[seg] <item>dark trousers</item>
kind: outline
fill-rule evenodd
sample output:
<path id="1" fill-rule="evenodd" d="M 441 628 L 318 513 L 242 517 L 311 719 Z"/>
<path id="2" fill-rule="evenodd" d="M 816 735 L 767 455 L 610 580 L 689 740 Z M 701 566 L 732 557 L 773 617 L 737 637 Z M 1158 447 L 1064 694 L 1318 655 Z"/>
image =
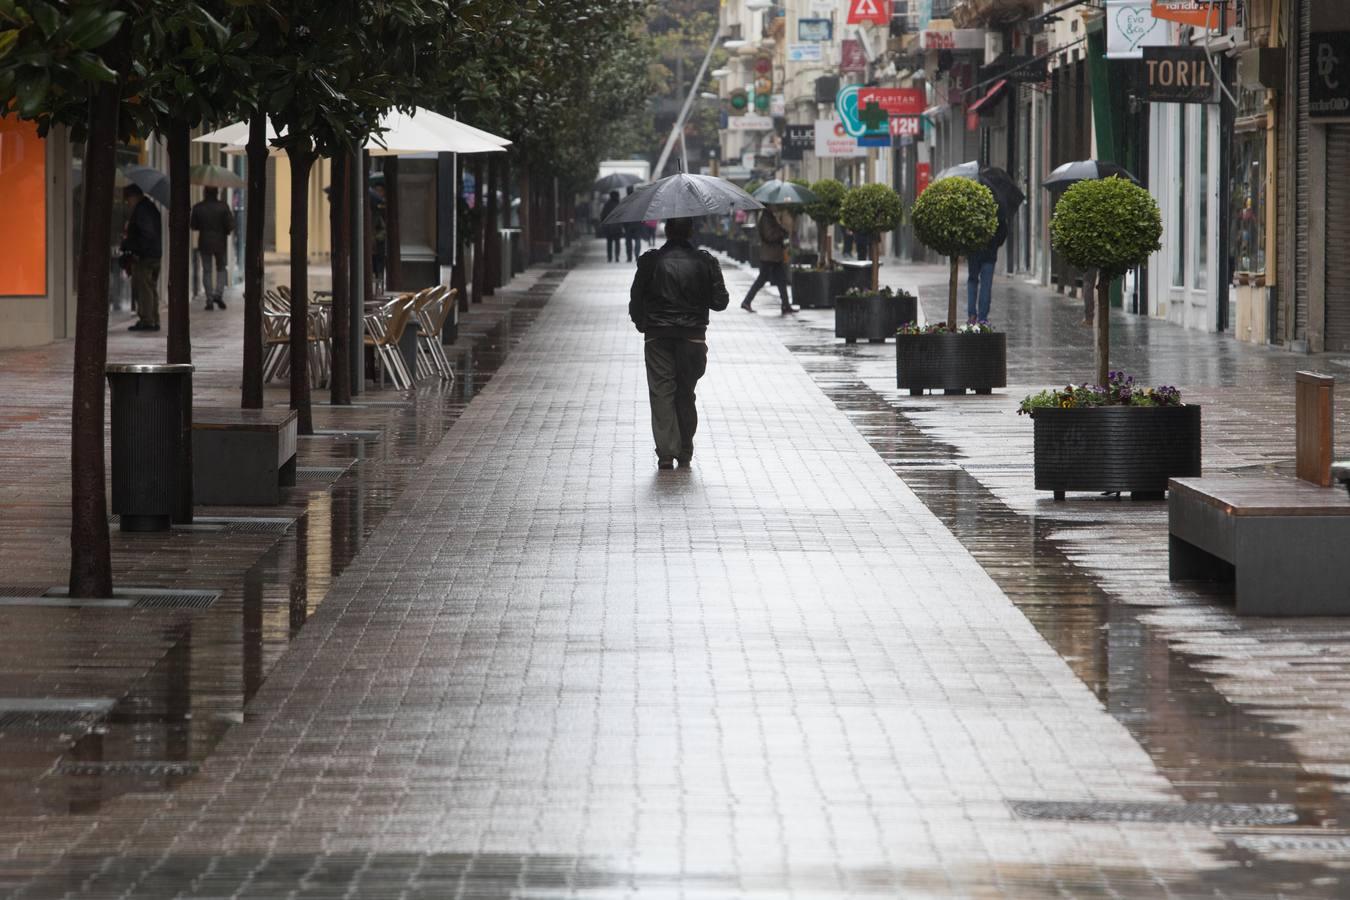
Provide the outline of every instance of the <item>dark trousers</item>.
<path id="1" fill-rule="evenodd" d="M 204 292 L 209 301 L 222 299 L 227 275 L 226 262 L 226 254 L 224 249 L 214 249 L 199 247 L 199 252 L 202 268 L 202 276 Z"/>
<path id="2" fill-rule="evenodd" d="M 695 385 L 706 370 L 707 347 L 704 341 L 675 338 L 648 338 L 645 342 L 645 357 L 651 409 L 651 417 L 656 453 L 660 461 L 676 459 L 686 462 L 692 457 L 694 437 L 698 423 L 695 401 Z"/>
<path id="3" fill-rule="evenodd" d="M 132 293 L 133 307 L 137 313 L 140 324 L 147 326 L 159 327 L 160 321 L 158 286 L 161 263 L 161 259 L 146 259 L 137 257 L 133 259 L 131 270 Z"/>
<path id="4" fill-rule="evenodd" d="M 747 294 L 742 305 L 749 305 L 760 289 L 771 282 L 778 288 L 782 306 L 787 308 L 789 304 L 787 285 L 787 274 L 786 265 L 781 262 L 760 262 L 758 276 Z"/>
<path id="5" fill-rule="evenodd" d="M 620 261 L 620 237 L 615 235 L 608 235 L 606 238 L 606 247 L 607 261 L 612 262 Z"/>
<path id="6" fill-rule="evenodd" d="M 625 236 L 625 248 L 627 261 L 632 261 L 642 253 L 642 237 L 641 233 L 629 234 Z"/>

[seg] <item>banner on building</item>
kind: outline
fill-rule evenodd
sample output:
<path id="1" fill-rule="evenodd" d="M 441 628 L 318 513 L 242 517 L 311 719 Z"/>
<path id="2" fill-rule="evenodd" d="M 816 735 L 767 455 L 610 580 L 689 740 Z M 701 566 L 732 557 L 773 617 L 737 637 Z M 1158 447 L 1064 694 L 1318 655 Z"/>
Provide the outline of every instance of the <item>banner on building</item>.
<path id="1" fill-rule="evenodd" d="M 920 33 L 919 47 L 923 50 L 984 51 L 986 30 L 982 29 L 948 29 L 944 30 L 925 30 Z"/>
<path id="2" fill-rule="evenodd" d="M 1204 49 L 1199 47 L 1148 47 L 1143 50 L 1144 86 L 1144 97 L 1150 102 L 1179 103 L 1211 103 L 1217 101 L 1217 82 Z"/>
<path id="3" fill-rule="evenodd" d="M 845 39 L 841 44 L 841 56 L 840 71 L 846 73 L 865 73 L 867 65 L 867 59 L 860 41 L 853 39 Z"/>
<path id="4" fill-rule="evenodd" d="M 835 108 L 845 132 L 856 139 L 861 147 L 887 147 L 891 144 L 888 114 L 874 100 L 863 104 L 860 99 L 862 88 L 857 85 L 849 85 L 841 89 L 836 97 Z"/>
<path id="5" fill-rule="evenodd" d="M 823 60 L 823 48 L 821 43 L 788 43 L 787 48 L 787 61 L 792 62 L 819 62 Z"/>
<path id="6" fill-rule="evenodd" d="M 1321 121 L 1332 120 L 1350 120 L 1350 32 L 1313 32 L 1310 43 L 1311 67 L 1309 78 L 1309 117 Z"/>
<path id="7" fill-rule="evenodd" d="M 814 149 L 815 140 L 815 126 L 809 125 L 787 125 L 783 137 L 781 158 L 786 161 L 802 160 L 805 151 Z"/>
<path id="8" fill-rule="evenodd" d="M 849 158 L 866 156 L 866 150 L 858 146 L 857 140 L 848 134 L 844 129 L 842 122 L 834 120 L 817 120 L 814 124 L 814 154 L 820 158 Z"/>
<path id="9" fill-rule="evenodd" d="M 1154 17 L 1152 0 L 1107 0 L 1106 17 L 1107 43 L 1107 58 L 1115 60 L 1124 59 L 1143 59 L 1144 47 L 1163 47 L 1171 45 L 1171 27 L 1168 22 Z"/>
<path id="10" fill-rule="evenodd" d="M 888 26 L 891 18 L 891 0 L 849 0 L 847 24 L 863 24 L 868 22 L 881 26 Z"/>
<path id="11" fill-rule="evenodd" d="M 830 42 L 833 38 L 833 24 L 831 18 L 804 18 L 798 20 L 798 42 Z"/>
<path id="12" fill-rule="evenodd" d="M 1225 23 L 1225 9 L 1230 5 L 1226 0 L 1151 0 L 1151 12 L 1155 19 L 1183 24 L 1214 31 L 1224 30 L 1232 26 L 1232 12 L 1227 10 Z"/>
<path id="13" fill-rule="evenodd" d="M 767 131 L 773 129 L 773 120 L 770 116 L 747 113 L 743 115 L 730 117 L 728 124 L 728 129 L 734 131 Z"/>
<path id="14" fill-rule="evenodd" d="M 876 102 L 889 116 L 920 116 L 926 107 L 926 95 L 924 89 L 912 88 L 863 88 L 859 95 L 859 105 L 864 107 L 871 102 Z"/>

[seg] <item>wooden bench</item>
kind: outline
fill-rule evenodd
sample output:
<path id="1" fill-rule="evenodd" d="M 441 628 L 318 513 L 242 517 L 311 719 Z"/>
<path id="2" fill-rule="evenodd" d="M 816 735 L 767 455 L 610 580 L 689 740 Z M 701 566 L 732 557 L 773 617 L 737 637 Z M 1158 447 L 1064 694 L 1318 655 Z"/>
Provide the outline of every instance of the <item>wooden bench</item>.
<path id="1" fill-rule="evenodd" d="M 281 488 L 295 485 L 298 420 L 295 410 L 273 409 L 193 408 L 193 485 L 195 502 L 204 505 L 278 505 L 281 501 Z"/>
<path id="2" fill-rule="evenodd" d="M 1277 476 L 1226 476 L 1172 480 L 1169 487 L 1169 577 L 1173 580 L 1233 581 L 1238 615 L 1293 616 L 1350 614 L 1350 521 L 1350 494 L 1332 487 L 1333 378 L 1304 371 L 1296 377 L 1296 478 Z"/>

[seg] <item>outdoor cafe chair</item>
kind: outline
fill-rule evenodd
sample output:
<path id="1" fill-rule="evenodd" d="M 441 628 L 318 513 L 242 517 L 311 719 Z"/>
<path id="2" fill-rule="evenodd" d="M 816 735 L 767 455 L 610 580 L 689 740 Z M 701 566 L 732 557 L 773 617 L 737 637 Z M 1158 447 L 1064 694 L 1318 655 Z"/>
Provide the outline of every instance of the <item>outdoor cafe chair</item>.
<path id="1" fill-rule="evenodd" d="M 458 290 L 439 286 L 432 289 L 427 300 L 417 311 L 420 326 L 419 339 L 419 364 L 425 363 L 428 373 L 453 381 L 455 377 L 452 365 L 444 350 L 442 339 L 444 326 L 457 302 Z"/>
<path id="2" fill-rule="evenodd" d="M 365 330 L 364 345 L 373 349 L 380 365 L 381 384 L 386 371 L 396 387 L 402 390 L 411 389 L 414 380 L 408 369 L 401 350 L 400 342 L 412 314 L 412 303 L 396 300 L 364 316 Z"/>

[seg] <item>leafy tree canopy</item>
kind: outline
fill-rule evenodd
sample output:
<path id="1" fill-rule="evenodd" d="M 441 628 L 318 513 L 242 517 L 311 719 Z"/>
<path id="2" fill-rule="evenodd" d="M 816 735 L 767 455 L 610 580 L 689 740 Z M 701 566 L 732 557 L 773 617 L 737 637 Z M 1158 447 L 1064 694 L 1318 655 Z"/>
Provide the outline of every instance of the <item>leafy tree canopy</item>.
<path id="1" fill-rule="evenodd" d="M 997 229 L 998 206 L 993 194 L 986 186 L 968 178 L 950 177 L 938 180 L 924 190 L 913 205 L 912 218 L 916 236 L 922 243 L 943 256 L 961 257 L 984 248 L 992 239 Z"/>
<path id="2" fill-rule="evenodd" d="M 1125 179 L 1114 177 L 1102 180 L 1082 181 L 1069 188 L 1057 204 L 1050 226 L 1054 248 L 1073 266 L 1084 269 L 1098 269 L 1106 279 L 1114 279 L 1146 261 L 1150 255 L 1160 249 L 1162 226 L 1158 205 L 1148 191 Z"/>

